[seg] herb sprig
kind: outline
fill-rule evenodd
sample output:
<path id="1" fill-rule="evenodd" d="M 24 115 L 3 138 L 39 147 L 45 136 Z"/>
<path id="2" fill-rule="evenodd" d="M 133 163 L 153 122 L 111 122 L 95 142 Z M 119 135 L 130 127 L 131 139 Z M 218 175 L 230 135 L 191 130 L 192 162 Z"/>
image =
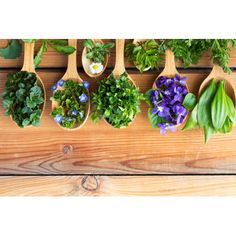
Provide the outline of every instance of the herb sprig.
<path id="1" fill-rule="evenodd" d="M 36 84 L 36 75 L 37 74 L 25 71 L 20 71 L 20 72 L 8 74 L 6 83 L 5 88 L 2 94 L 3 98 L 3 106 L 5 110 L 5 115 L 11 115 L 13 119 L 19 127 L 23 128 L 28 125 L 39 126 L 40 124 L 40 118 L 42 110 L 42 105 L 44 101 L 44 94 L 42 88 Z"/>
<path id="2" fill-rule="evenodd" d="M 106 56 L 109 55 L 109 49 L 113 48 L 115 44 L 112 42 L 105 43 L 99 42 L 94 42 L 94 41 L 90 39 L 85 39 L 83 43 L 83 46 L 87 48 L 87 52 L 86 55 L 87 59 L 91 60 L 92 62 L 99 63 L 103 64 L 105 61 Z"/>
<path id="3" fill-rule="evenodd" d="M 67 55 L 72 54 L 75 50 L 75 48 L 71 46 L 68 45 L 68 40 L 58 39 L 52 40 L 54 39 L 43 39 L 42 38 L 40 47 L 34 58 L 34 64 L 35 68 L 37 68 L 41 62 L 42 60 L 43 53 L 47 52 L 48 48 L 49 47 L 50 47 L 54 48 L 57 52 L 62 53 Z M 29 42 L 29 43 L 38 41 L 40 40 L 32 39 L 23 39 L 24 42 Z"/>
<path id="4" fill-rule="evenodd" d="M 104 117 L 113 127 L 118 128 L 125 126 L 128 126 L 131 121 L 133 121 L 134 117 L 140 110 L 140 99 L 142 99 L 142 95 L 139 91 L 133 84 L 128 81 L 127 73 L 123 73 L 119 78 L 115 78 L 114 75 L 111 75 L 107 78 L 102 80 L 96 92 L 92 93 L 92 101 L 94 105 L 94 110 L 91 115 L 92 121 L 96 122 Z"/>

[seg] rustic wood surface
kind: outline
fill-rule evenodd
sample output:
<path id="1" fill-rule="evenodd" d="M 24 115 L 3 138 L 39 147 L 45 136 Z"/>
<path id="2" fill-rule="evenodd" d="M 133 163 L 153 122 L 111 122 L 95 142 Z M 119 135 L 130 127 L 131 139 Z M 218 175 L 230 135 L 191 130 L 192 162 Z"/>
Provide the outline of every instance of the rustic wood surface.
<path id="1" fill-rule="evenodd" d="M 219 196 L 231 196 L 236 195 L 236 176 L 91 176 L 87 177 L 81 176 L 47 176 L 37 177 L 33 176 L 29 177 L 12 177 L 0 177 L 0 196 L 63 196 L 206 196 L 210 195 Z"/>
<path id="2" fill-rule="evenodd" d="M 0 175 L 45 175 L 66 174 L 75 175 L 86 174 L 119 175 L 136 174 L 148 175 L 163 174 L 182 174 L 183 176 L 100 176 L 106 185 L 97 195 L 197 195 L 217 194 L 222 195 L 235 194 L 234 176 L 214 176 L 215 174 L 236 174 L 236 129 L 229 135 L 216 135 L 205 145 L 202 130 L 194 130 L 182 132 L 180 127 L 178 132 L 161 136 L 158 129 L 151 129 L 147 116 L 147 105 L 142 102 L 141 113 L 137 115 L 134 121 L 127 129 L 114 129 L 102 120 L 97 124 L 93 124 L 90 118 L 81 129 L 75 132 L 67 132 L 59 128 L 50 116 L 51 106 L 49 99 L 51 95 L 50 87 L 65 73 L 68 58 L 50 49 L 45 55 L 37 72 L 45 84 L 48 98 L 41 126 L 23 129 L 19 128 L 7 117 L 3 115 L 3 109 L 0 105 Z M 0 195 L 24 195 L 24 190 L 26 195 L 72 195 L 70 187 L 84 177 L 76 176 L 69 177 L 63 176 L 46 177 L 0 177 Z M 189 78 L 188 85 L 191 92 L 197 93 L 200 85 L 210 72 L 211 61 L 207 52 L 198 64 L 187 69 L 181 69 L 181 63 L 177 63 L 179 67 L 178 71 Z M 154 81 L 160 71 L 154 70 L 141 74 L 125 59 L 126 70 L 143 93 L 151 88 Z M 115 56 L 114 49 L 108 63 L 108 67 L 104 74 L 98 79 L 90 79 L 81 68 L 81 56 L 82 48 L 80 39 L 77 57 L 79 64 L 79 73 L 82 79 L 91 82 L 91 93 L 97 87 L 99 80 L 110 74 L 114 66 Z M 14 60 L 8 60 L 0 58 L 0 94 L 4 87 L 7 73 L 19 70 L 23 63 L 22 58 Z M 236 52 L 231 52 L 230 66 L 236 67 Z M 185 176 L 183 174 L 212 174 L 213 176 Z M 232 80 L 236 87 L 236 72 L 232 72 Z M 0 40 L 0 47 L 6 44 L 6 40 Z M 76 190 L 75 195 L 87 194 Z M 60 180 L 64 187 L 60 191 Z M 193 188 L 190 183 L 197 184 Z"/>

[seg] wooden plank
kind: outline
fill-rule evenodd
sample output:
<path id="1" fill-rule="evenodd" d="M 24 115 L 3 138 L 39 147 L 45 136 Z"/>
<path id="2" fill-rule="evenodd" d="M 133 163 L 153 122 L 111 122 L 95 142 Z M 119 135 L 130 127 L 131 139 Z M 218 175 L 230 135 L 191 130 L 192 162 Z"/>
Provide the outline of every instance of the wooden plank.
<path id="1" fill-rule="evenodd" d="M 42 61 L 39 67 L 42 68 L 57 68 L 66 67 L 67 63 L 67 56 L 58 53 L 53 49 L 49 47 L 47 52 L 45 53 L 44 53 Z M 7 60 L 0 57 L 0 67 L 5 68 L 21 68 L 23 63 L 23 55 L 20 55 L 22 56 L 18 58 L 13 60 Z M 191 65 L 190 68 L 200 67 L 201 68 L 207 68 L 212 67 L 212 64 L 210 56 L 210 52 L 206 52 L 199 61 L 197 65 Z M 82 66 L 81 63 L 81 58 L 83 47 L 82 42 L 84 41 L 81 39 L 79 40 L 78 41 L 78 50 L 77 57 L 78 65 L 81 69 Z M 234 67 L 236 67 L 236 51 L 232 48 L 230 55 L 229 66 Z M 114 67 L 115 57 L 115 49 L 114 47 L 111 51 L 111 55 L 108 64 L 108 68 L 112 68 Z M 125 56 L 125 64 L 127 68 L 134 68 L 134 65 L 128 61 L 128 60 Z M 0 42 L 0 47 L 3 47 L 7 45 L 7 40 L 1 39 Z M 177 67 L 183 68 L 183 64 L 179 61 L 177 61 Z M 35 50 L 38 50 L 39 46 L 39 42 L 38 44 L 37 42 Z M 114 40 L 110 39 L 112 40 L 103 40 L 106 41 L 115 41 Z M 126 42 L 129 42 L 133 40 L 131 40 L 126 40 Z"/>
<path id="2" fill-rule="evenodd" d="M 236 129 L 229 135 L 217 135 L 212 138 L 207 145 L 204 144 L 202 131 L 198 130 L 183 132 L 169 133 L 165 136 L 161 136 L 158 129 L 151 129 L 147 116 L 147 105 L 142 103 L 142 113 L 140 113 L 130 127 L 121 130 L 110 127 L 104 121 L 94 124 L 89 120 L 82 129 L 76 132 L 66 132 L 58 127 L 50 116 L 50 86 L 62 76 L 64 72 L 48 71 L 38 71 L 45 84 L 48 93 L 45 113 L 42 120 L 42 126 L 38 128 L 29 128 L 23 129 L 16 127 L 8 117 L 3 116 L 3 109 L 0 105 L 0 174 L 119 174 L 138 174 L 179 173 L 183 174 L 190 173 L 236 173 L 236 145 L 234 145 L 236 137 Z M 130 74 L 143 92 L 150 88 L 156 76 L 156 73 L 149 73 L 142 76 L 138 73 Z M 188 84 L 191 91 L 196 93 L 202 80 L 208 75 L 201 71 L 185 73 L 183 72 L 189 79 Z M 6 76 L 6 72 L 0 72 L 0 94 L 4 86 Z M 92 91 L 96 86 L 96 80 L 89 79 L 92 85 Z M 236 87 L 236 73 L 232 73 L 232 79 Z M 87 78 L 83 73 L 82 78 Z M 111 73 L 107 70 L 107 74 Z"/>
<path id="3" fill-rule="evenodd" d="M 236 176 L 91 176 L 87 177 L 81 176 L 73 176 L 69 177 L 63 176 L 46 176 L 42 177 L 34 176 L 28 177 L 0 177 L 0 196 L 236 196 Z"/>

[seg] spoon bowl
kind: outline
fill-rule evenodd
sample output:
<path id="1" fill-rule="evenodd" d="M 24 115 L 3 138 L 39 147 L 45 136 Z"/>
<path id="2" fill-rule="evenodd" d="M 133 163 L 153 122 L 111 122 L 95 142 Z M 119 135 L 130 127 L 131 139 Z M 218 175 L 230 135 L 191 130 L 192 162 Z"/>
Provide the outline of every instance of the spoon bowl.
<path id="1" fill-rule="evenodd" d="M 177 70 L 175 63 L 175 57 L 173 52 L 169 49 L 167 49 L 165 53 L 165 65 L 163 70 L 155 80 L 152 87 L 153 89 L 157 89 L 156 82 L 161 76 L 173 77 L 177 74 L 179 74 L 181 76 Z M 186 121 L 187 115 L 184 118 L 182 123 L 174 125 L 176 126 L 174 127 L 178 127 L 182 125 Z M 189 89 L 187 83 L 185 83 L 186 88 L 189 93 Z"/>
<path id="2" fill-rule="evenodd" d="M 67 80 L 72 80 L 76 82 L 83 83 L 83 81 L 79 75 L 77 69 L 77 62 L 76 58 L 77 54 L 76 55 L 77 50 L 74 51 L 76 52 L 74 52 L 68 56 L 68 63 L 67 70 L 62 79 L 66 81 Z M 83 126 L 86 122 L 88 118 L 90 109 L 90 99 L 88 95 L 88 101 L 86 104 L 86 113 L 83 122 L 72 128 L 68 128 L 61 126 L 58 122 L 57 124 L 59 127 L 67 131 L 74 131 L 79 129 L 83 127 Z M 69 45 L 77 49 L 77 40 L 75 39 L 69 39 Z M 52 100 L 52 111 L 59 106 L 58 102 Z M 56 90 L 64 90 L 64 88 L 58 86 Z M 88 94 L 90 94 L 89 93 L 88 89 L 86 89 Z"/>
<path id="3" fill-rule="evenodd" d="M 128 80 L 136 87 L 136 85 L 132 78 L 129 75 L 126 71 L 125 69 L 124 60 L 124 52 L 125 40 L 123 39 L 116 39 L 116 60 L 115 67 L 111 74 L 108 77 L 112 75 L 113 74 L 115 78 L 119 78 L 119 76 L 125 72 L 127 73 Z M 113 127 L 106 119 L 104 119 L 106 123 Z M 127 125 L 129 126 L 133 121 L 136 115 L 134 115 L 133 120 Z M 128 126 L 122 126 L 119 128 L 124 128 Z"/>
<path id="4" fill-rule="evenodd" d="M 202 83 L 200 86 L 198 96 L 200 97 L 201 94 L 205 88 L 209 85 L 210 81 L 214 78 L 216 82 L 221 81 L 219 80 L 224 80 L 225 84 L 225 90 L 228 95 L 232 100 L 235 106 L 236 102 L 235 103 L 236 95 L 235 97 L 236 92 L 235 89 L 232 83 L 232 77 L 228 74 L 224 72 L 222 68 L 218 65 L 214 64 L 211 72 L 207 77 Z"/>
<path id="5" fill-rule="evenodd" d="M 25 71 L 35 73 L 36 75 L 37 81 L 36 79 L 36 84 L 43 90 L 44 102 L 40 107 L 41 108 L 40 121 L 42 117 L 45 109 L 46 94 L 46 90 L 43 82 L 37 73 L 36 74 L 34 63 L 34 49 L 35 43 L 33 42 L 30 43 L 26 42 L 24 44 L 24 62 L 21 71 Z M 17 125 L 12 116 L 11 114 L 10 116 L 11 120 Z M 33 127 L 33 125 L 28 125 L 23 128 L 32 127 Z"/>
<path id="6" fill-rule="evenodd" d="M 89 67 L 92 62 L 91 60 L 86 57 L 87 52 L 87 48 L 85 46 L 82 53 L 82 65 L 83 67 L 85 72 L 88 76 L 93 78 L 98 77 L 103 74 L 103 73 L 105 70 L 107 66 L 108 60 L 109 55 L 107 55 L 105 56 L 105 60 L 103 64 L 103 69 L 100 73 L 96 74 L 91 73 L 89 69 Z M 104 42 L 100 39 L 95 39 L 91 40 L 95 43 L 98 42 L 102 43 Z"/>

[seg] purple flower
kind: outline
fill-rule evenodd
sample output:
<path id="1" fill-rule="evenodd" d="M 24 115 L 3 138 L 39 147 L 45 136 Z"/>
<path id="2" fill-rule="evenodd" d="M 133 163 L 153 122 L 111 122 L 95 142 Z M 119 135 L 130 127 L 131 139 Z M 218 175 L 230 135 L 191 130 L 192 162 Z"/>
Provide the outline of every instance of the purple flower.
<path id="1" fill-rule="evenodd" d="M 64 118 L 59 114 L 57 114 L 54 119 L 56 122 L 57 123 L 61 123 Z"/>
<path id="2" fill-rule="evenodd" d="M 57 89 L 57 85 L 56 84 L 51 87 L 51 91 L 55 91 Z"/>
<path id="3" fill-rule="evenodd" d="M 158 116 L 163 117 L 167 117 L 165 116 L 169 115 L 169 110 L 171 110 L 167 107 L 161 105 L 159 106 L 158 106 L 152 109 L 152 114 L 158 114 Z"/>
<path id="4" fill-rule="evenodd" d="M 62 79 L 57 82 L 57 86 L 63 86 L 65 82 L 66 81 Z"/>
<path id="5" fill-rule="evenodd" d="M 87 81 L 83 81 L 83 86 L 86 90 L 87 89 L 90 87 L 90 83 Z"/>
<path id="6" fill-rule="evenodd" d="M 83 102 L 84 103 L 88 101 L 88 96 L 86 94 L 82 93 L 79 97 L 80 102 Z"/>
<path id="7" fill-rule="evenodd" d="M 171 130 L 173 132 L 177 131 L 176 130 L 176 126 L 170 123 L 161 123 L 159 124 L 158 125 L 159 129 L 160 127 L 160 134 L 164 134 L 168 131 L 166 130 Z"/>
<path id="8" fill-rule="evenodd" d="M 71 113 L 72 115 L 76 116 L 77 114 L 77 110 L 75 109 L 73 109 Z"/>

